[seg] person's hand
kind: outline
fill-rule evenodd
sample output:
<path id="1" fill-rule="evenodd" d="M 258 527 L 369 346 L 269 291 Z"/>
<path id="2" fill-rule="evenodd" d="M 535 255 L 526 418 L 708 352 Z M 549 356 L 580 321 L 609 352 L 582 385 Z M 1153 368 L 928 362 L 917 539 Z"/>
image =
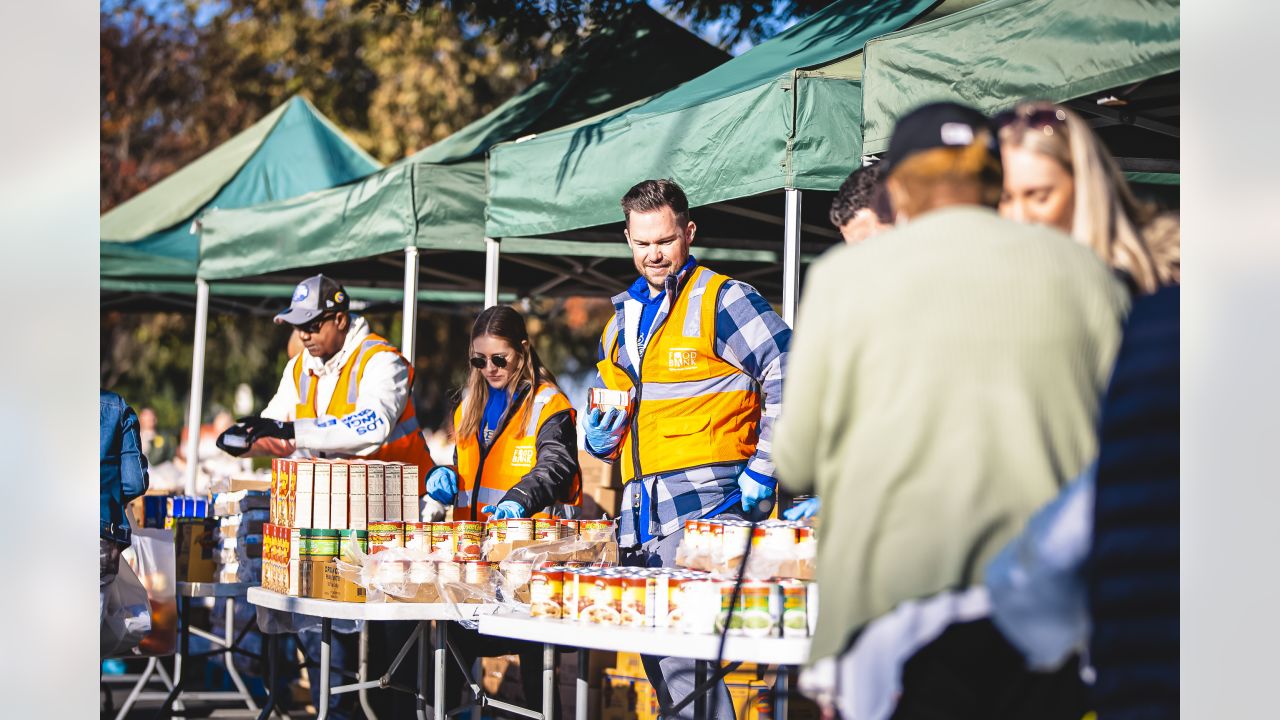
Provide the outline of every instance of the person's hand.
<path id="1" fill-rule="evenodd" d="M 598 453 L 604 454 L 611 453 L 617 446 L 626 430 L 628 419 L 628 414 L 618 408 L 611 408 L 605 413 L 599 408 L 593 408 L 587 415 L 584 425 L 585 437 L 589 447 Z"/>
<path id="2" fill-rule="evenodd" d="M 505 500 L 498 503 L 496 506 L 492 505 L 484 506 L 482 512 L 489 514 L 492 519 L 499 520 L 524 517 L 525 513 L 525 509 L 516 501 Z"/>
<path id="3" fill-rule="evenodd" d="M 286 440 L 291 440 L 295 438 L 293 422 L 281 421 L 255 416 L 250 416 L 237 420 L 238 425 L 247 430 L 248 436 L 253 440 L 265 437 L 271 437 Z"/>
<path id="4" fill-rule="evenodd" d="M 750 513 L 774 495 L 774 490 L 772 486 L 761 483 L 752 477 L 744 470 L 737 480 L 742 495 L 741 504 L 743 511 Z"/>
<path id="5" fill-rule="evenodd" d="M 457 484 L 458 478 L 457 474 L 452 468 L 444 466 L 437 466 L 430 471 L 425 482 L 426 493 L 438 502 L 447 505 L 453 502 L 457 492 Z"/>
<path id="6" fill-rule="evenodd" d="M 232 456 L 239 457 L 247 453 L 252 447 L 254 438 L 242 426 L 234 425 L 218 436 L 215 442 L 217 447 Z"/>
<path id="7" fill-rule="evenodd" d="M 819 497 L 812 497 L 800 502 L 783 512 L 783 517 L 787 520 L 797 520 L 806 519 L 814 516 L 819 512 L 821 503 Z"/>

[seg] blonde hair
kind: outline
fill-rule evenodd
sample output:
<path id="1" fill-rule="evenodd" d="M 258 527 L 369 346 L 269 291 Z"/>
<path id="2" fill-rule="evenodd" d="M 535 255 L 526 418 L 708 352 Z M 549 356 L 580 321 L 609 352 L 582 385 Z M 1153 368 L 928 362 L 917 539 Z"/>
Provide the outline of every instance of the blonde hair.
<path id="1" fill-rule="evenodd" d="M 898 163 L 890 175 L 890 179 L 901 187 L 901 197 L 892 197 L 894 211 L 912 218 L 939 206 L 947 195 L 954 195 L 957 189 L 976 189 L 979 203 L 993 208 L 998 204 L 1002 191 L 1002 169 L 998 159 L 990 150 L 991 136 L 988 130 L 979 129 L 971 143 L 963 147 L 940 147 L 913 153 Z"/>
<path id="2" fill-rule="evenodd" d="M 1047 156 L 1057 162 L 1074 177 L 1074 210 L 1071 235 L 1079 242 L 1091 248 L 1108 266 L 1126 272 L 1142 293 L 1150 293 L 1163 286 L 1180 282 L 1180 233 L 1175 216 L 1158 216 L 1155 206 L 1140 201 L 1135 197 L 1118 165 L 1086 122 L 1076 113 L 1064 107 L 1042 102 L 1020 103 L 1013 111 L 1019 119 L 1036 110 L 1056 110 L 1062 125 L 1040 127 L 1024 122 L 1013 122 L 1000 129 L 1001 147 L 1019 147 Z"/>
<path id="3" fill-rule="evenodd" d="M 502 339 L 513 348 L 515 356 L 510 365 L 512 376 L 508 386 L 512 391 L 512 403 L 516 399 L 515 394 L 523 385 L 528 385 L 532 394 L 543 384 L 557 385 L 555 376 L 543 366 L 529 338 L 524 318 L 510 306 L 496 305 L 482 311 L 473 325 L 471 340 L 486 336 Z M 480 369 L 470 368 L 461 400 L 462 410 L 460 423 L 455 429 L 457 438 L 474 436 L 479 433 L 489 392 L 489 386 Z M 526 424 L 532 403 L 525 403 L 519 421 L 520 427 Z M 469 343 L 468 362 L 472 352 Z M 508 405 L 508 413 L 513 409 Z"/>

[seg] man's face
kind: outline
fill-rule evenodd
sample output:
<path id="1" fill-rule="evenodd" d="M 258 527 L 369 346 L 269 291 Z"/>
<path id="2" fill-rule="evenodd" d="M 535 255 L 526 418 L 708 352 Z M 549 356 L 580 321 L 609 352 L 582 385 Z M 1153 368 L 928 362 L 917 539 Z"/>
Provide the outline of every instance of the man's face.
<path id="1" fill-rule="evenodd" d="M 349 316 L 345 313 L 340 312 L 332 314 L 326 314 L 308 324 L 296 326 L 298 331 L 298 336 L 308 353 L 322 361 L 327 361 L 335 355 L 342 347 L 345 341 L 346 332 L 349 326 Z"/>
<path id="2" fill-rule="evenodd" d="M 694 222 L 688 222 L 682 228 L 672 208 L 665 207 L 651 212 L 631 212 L 625 232 L 637 271 L 644 277 L 654 295 L 662 291 L 667 276 L 678 271 L 688 259 L 696 228 Z"/>
<path id="3" fill-rule="evenodd" d="M 839 227 L 839 231 L 844 241 L 848 244 L 857 244 L 892 226 L 880 222 L 874 211 L 869 208 L 864 208 L 857 211 L 853 217 L 843 225 Z"/>

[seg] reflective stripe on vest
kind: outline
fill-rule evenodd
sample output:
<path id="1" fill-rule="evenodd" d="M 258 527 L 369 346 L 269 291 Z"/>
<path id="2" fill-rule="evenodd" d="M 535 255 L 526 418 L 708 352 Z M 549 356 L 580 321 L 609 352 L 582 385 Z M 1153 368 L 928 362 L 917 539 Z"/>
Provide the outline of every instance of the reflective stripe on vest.
<path id="1" fill-rule="evenodd" d="M 370 333 L 344 362 L 325 415 L 341 418 L 355 411 L 359 393 L 359 387 L 366 365 L 373 356 L 381 352 L 393 352 L 407 367 L 410 393 L 393 429 L 381 446 L 364 458 L 415 464 L 419 469 L 419 496 L 425 493 L 425 477 L 435 466 L 419 428 L 411 392 L 414 378 L 414 370 L 391 343 L 379 336 Z M 295 410 L 295 418 L 318 418 L 315 393 L 317 381 L 310 373 L 302 371 L 302 359 L 300 355 L 295 363 L 294 378 L 300 401 Z"/>
<path id="2" fill-rule="evenodd" d="M 720 357 L 715 352 L 716 305 L 720 291 L 728 278 L 699 265 L 674 301 L 666 323 L 652 331 L 640 363 L 636 413 L 620 453 L 624 480 L 708 465 L 742 462 L 755 453 L 762 405 L 757 381 Z M 635 381 L 618 363 L 621 344 L 616 316 L 601 335 L 606 358 L 597 365 L 605 385 L 612 390 L 632 391 Z"/>
<path id="3" fill-rule="evenodd" d="M 534 393 L 526 393 L 519 406 L 509 409 L 507 422 L 493 440 L 487 451 L 482 454 L 479 438 L 475 436 L 459 437 L 456 443 L 458 464 L 459 490 L 455 499 L 454 519 L 484 519 L 488 516 L 479 509 L 500 502 L 509 490 L 520 482 L 537 463 L 537 437 L 544 423 L 553 416 L 562 412 L 574 412 L 566 396 L 553 386 L 544 384 Z M 580 477 L 575 475 L 571 492 L 572 504 L 580 504 Z M 455 410 L 455 427 L 461 426 L 463 409 L 461 405 Z M 518 422 L 527 407 L 529 416 L 524 423 Z M 532 514 L 543 508 L 527 508 Z M 480 487 L 475 488 L 478 476 Z"/>

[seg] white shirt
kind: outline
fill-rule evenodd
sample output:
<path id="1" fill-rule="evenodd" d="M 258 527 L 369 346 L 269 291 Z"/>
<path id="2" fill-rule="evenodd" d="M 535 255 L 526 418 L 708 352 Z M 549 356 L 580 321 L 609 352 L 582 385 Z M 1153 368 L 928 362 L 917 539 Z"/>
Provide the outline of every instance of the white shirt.
<path id="1" fill-rule="evenodd" d="M 370 334 L 368 323 L 363 317 L 352 315 L 343 348 L 325 363 L 304 350 L 286 365 L 278 390 L 261 414 L 265 418 L 294 422 L 295 442 L 300 455 L 314 457 L 369 455 L 384 443 L 394 428 L 410 397 L 408 365 L 398 353 L 380 352 L 370 357 L 360 378 L 355 409 L 348 415 L 337 417 L 326 414 L 342 369 L 348 358 Z M 299 419 L 295 417 L 299 396 L 293 377 L 296 362 L 303 362 L 302 371 L 314 374 L 314 390 L 318 417 L 314 419 Z"/>

